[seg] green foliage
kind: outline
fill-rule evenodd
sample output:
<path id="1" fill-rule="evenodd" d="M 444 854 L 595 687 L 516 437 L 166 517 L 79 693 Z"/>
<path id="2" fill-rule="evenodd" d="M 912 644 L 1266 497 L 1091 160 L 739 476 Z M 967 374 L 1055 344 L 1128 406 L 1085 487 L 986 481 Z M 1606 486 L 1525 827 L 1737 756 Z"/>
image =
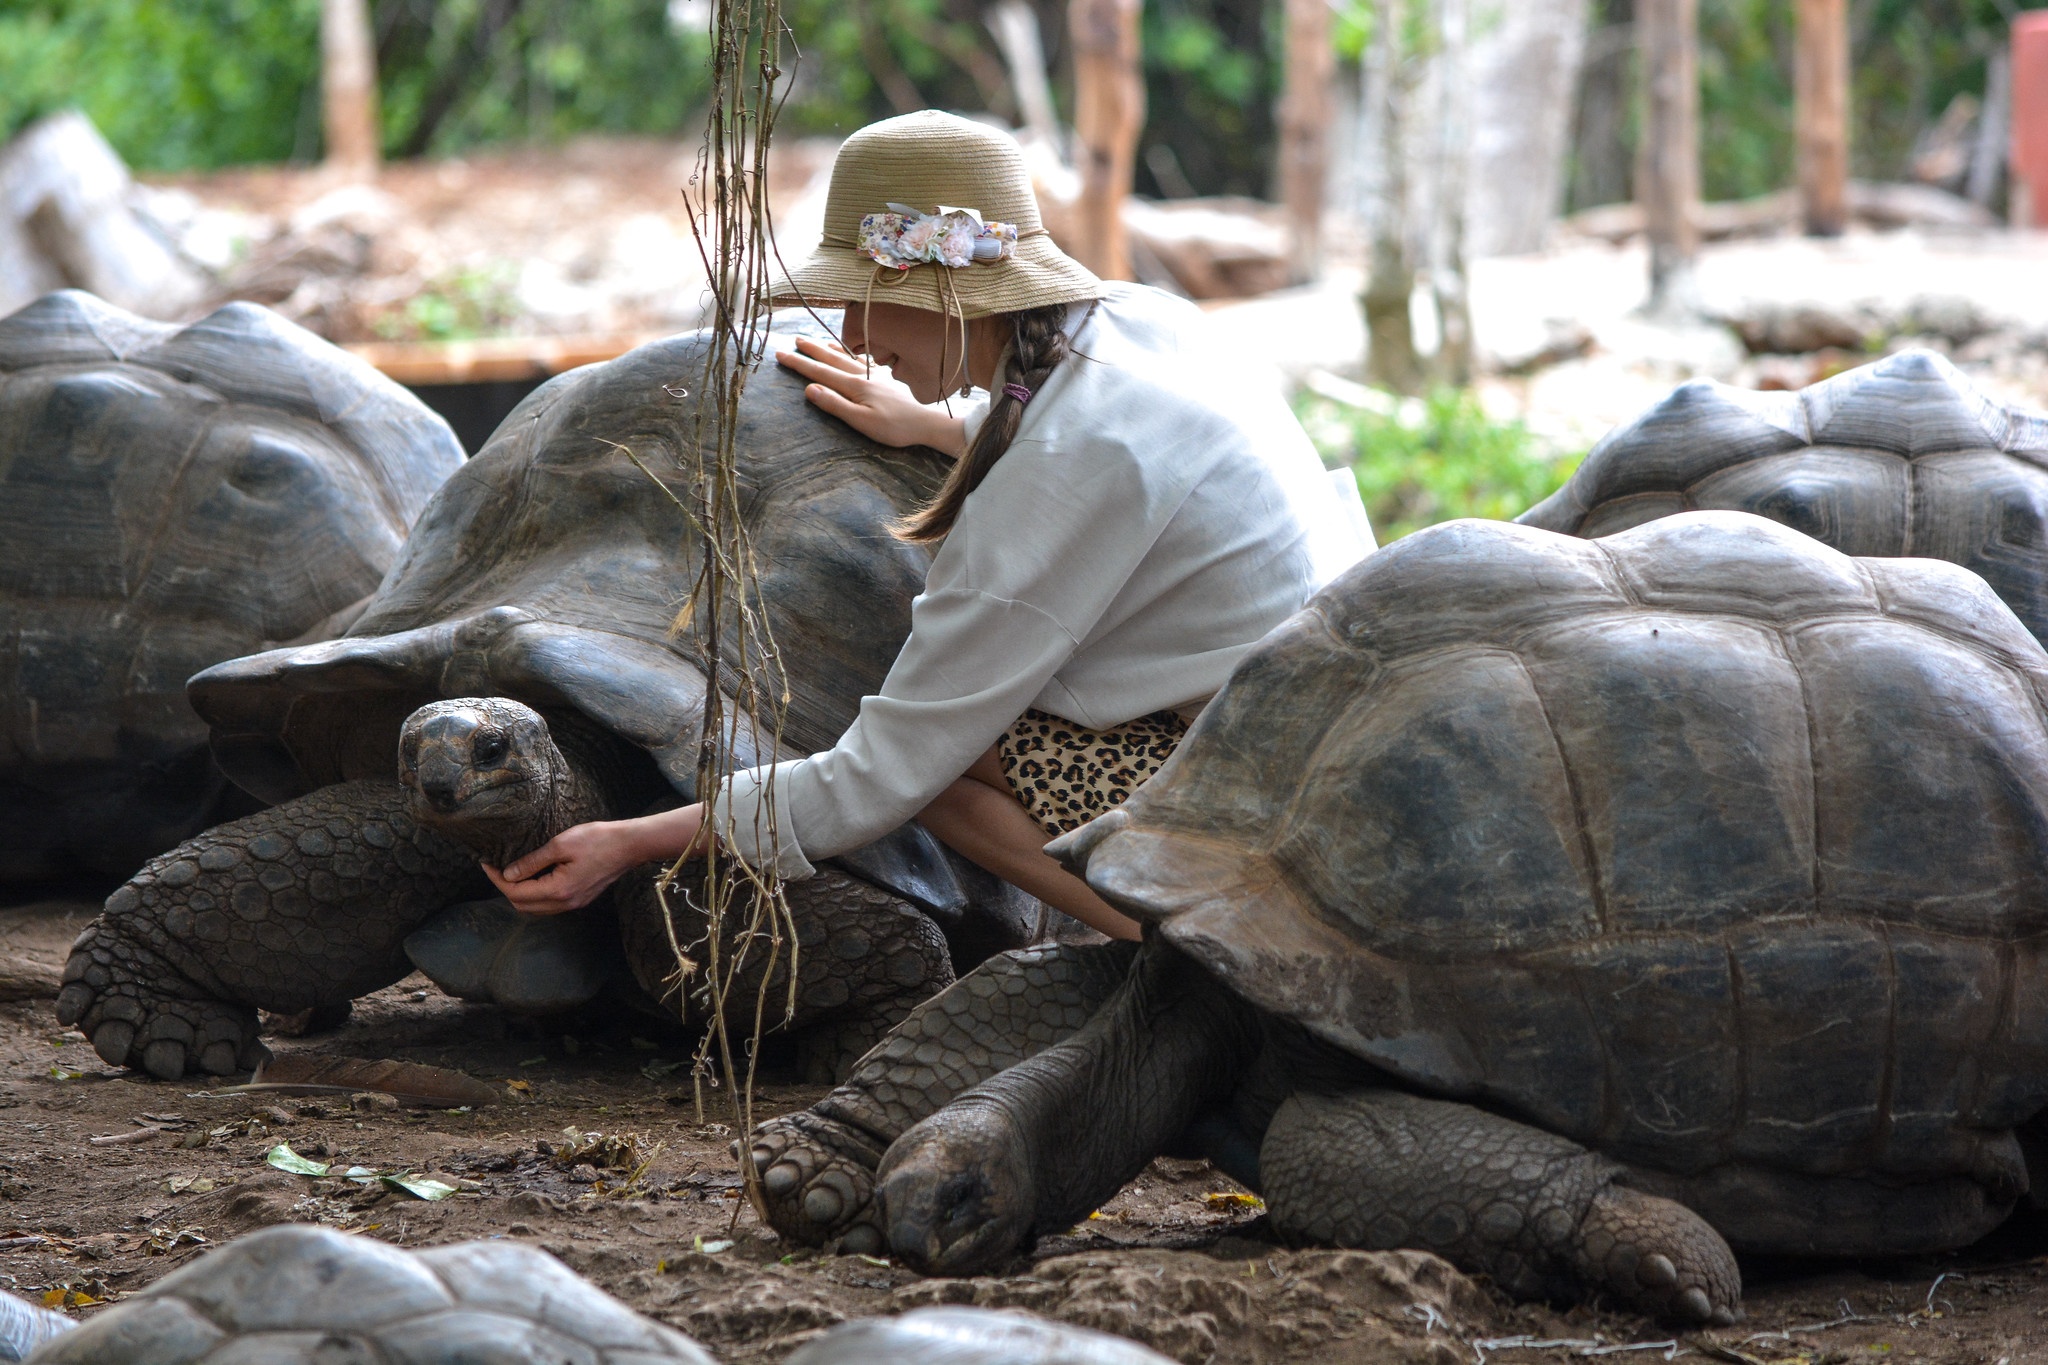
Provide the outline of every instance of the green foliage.
<path id="1" fill-rule="evenodd" d="M 454 340 L 501 334 L 518 313 L 515 295 L 516 267 L 507 262 L 491 268 L 467 268 L 430 282 L 409 298 L 399 308 L 376 319 L 372 329 L 385 340 Z"/>
<path id="2" fill-rule="evenodd" d="M 1851 172 L 1866 179 L 1904 179 L 1917 138 L 1959 93 L 1984 94 L 1987 57 L 2006 42 L 2012 13 L 2048 7 L 2048 0 L 1850 0 L 1852 93 Z M 1793 124 L 1793 60 L 1796 26 L 1795 8 L 1784 0 L 1699 0 L 1702 186 L 1708 199 L 1746 198 L 1784 188 L 1794 180 L 1796 157 Z M 1631 15 L 1627 0 L 1596 0 L 1594 27 L 1625 25 Z M 1627 165 L 1640 129 L 1632 113 L 1618 132 L 1625 146 L 1611 150 Z M 1581 144 L 1577 156 L 1595 156 L 1597 149 Z"/>
<path id="3" fill-rule="evenodd" d="M 132 166 L 162 171 L 317 158 L 321 150 L 318 0 L 0 0 L 0 139 L 57 108 L 82 107 Z M 708 41 L 696 22 L 673 22 L 667 0 L 371 0 L 380 80 L 382 139 L 387 155 L 450 154 L 494 142 L 560 139 L 586 130 L 687 136 L 708 96 Z M 785 0 L 795 78 L 782 118 L 788 133 L 844 133 L 882 116 L 921 106 L 1017 114 L 1000 56 L 982 23 L 984 0 Z M 1162 145 L 1200 193 L 1270 193 L 1273 104 L 1279 80 L 1277 0 L 1148 0 L 1143 20 L 1150 119 L 1145 146 Z M 1067 66 L 1064 0 L 1033 0 L 1060 94 Z M 1140 190 L 1162 193 L 1149 167 L 1140 166 Z"/>
<path id="4" fill-rule="evenodd" d="M 1459 517 L 1512 518 L 1562 485 L 1584 454 L 1547 451 L 1520 421 L 1500 422 L 1488 417 L 1470 390 L 1442 389 L 1421 400 L 1399 401 L 1388 395 L 1386 412 L 1371 412 L 1304 392 L 1294 404 L 1298 416 L 1328 463 L 1353 470 L 1376 533 L 1383 544 L 1430 524 Z"/>
<path id="5" fill-rule="evenodd" d="M 1699 49 L 1701 184 L 1708 200 L 1741 198 L 1766 193 L 1792 182 L 1795 156 L 1791 58 L 1795 20 L 1792 7 L 1781 0 L 1701 0 Z"/>
<path id="6" fill-rule="evenodd" d="M 777 127 L 799 132 L 846 134 L 869 122 L 915 108 L 989 109 L 1007 118 L 1018 117 L 1001 62 L 971 0 L 784 0 L 784 13 L 797 54 L 795 84 Z M 1062 9 L 1047 9 L 1039 15 L 1048 45 L 1056 50 Z"/>
<path id="7" fill-rule="evenodd" d="M 1338 57 L 1345 62 L 1361 62 L 1371 41 L 1374 18 L 1371 0 L 1334 0 L 1332 11 L 1332 41 Z"/>
<path id="8" fill-rule="evenodd" d="M 0 0 L 0 138 L 49 111 L 81 107 L 128 161 L 141 169 L 170 170 L 315 157 L 320 152 L 319 0 Z M 380 0 L 372 5 L 379 60 L 384 146 L 391 154 L 450 151 L 495 140 L 560 137 L 586 130 L 672 134 L 684 131 L 707 95 L 707 40 L 671 26 L 664 0 Z"/>
<path id="9" fill-rule="evenodd" d="M 478 144 L 510 140 L 553 140 L 588 130 L 672 135 L 691 127 L 691 115 L 708 98 L 708 38 L 671 24 L 666 0 L 386 0 L 375 0 L 373 13 L 378 37 L 384 142 L 392 153 L 450 152 Z"/>
<path id="10" fill-rule="evenodd" d="M 1138 176 L 1139 193 L 1162 196 L 1171 187 L 1160 184 L 1147 161 L 1160 155 L 1149 148 L 1164 147 L 1198 193 L 1261 196 L 1273 194 L 1274 105 L 1283 75 L 1282 45 L 1284 38 L 1278 5 L 1254 0 L 1146 0 L 1141 23 L 1148 115 Z"/>
<path id="11" fill-rule="evenodd" d="M 2046 0 L 1851 0 L 1852 52 L 1852 98 L 1856 116 L 1850 156 L 1856 175 L 1893 178 L 1903 175 L 1920 131 L 1939 116 L 1958 93 L 1984 94 L 1987 57 L 2006 43 L 2012 12 L 2048 7 Z"/>
<path id="12" fill-rule="evenodd" d="M 161 170 L 286 158 L 310 152 L 317 141 L 319 0 L 8 0 L 0 6 L 0 138 L 48 112 L 81 107 L 132 165 Z"/>

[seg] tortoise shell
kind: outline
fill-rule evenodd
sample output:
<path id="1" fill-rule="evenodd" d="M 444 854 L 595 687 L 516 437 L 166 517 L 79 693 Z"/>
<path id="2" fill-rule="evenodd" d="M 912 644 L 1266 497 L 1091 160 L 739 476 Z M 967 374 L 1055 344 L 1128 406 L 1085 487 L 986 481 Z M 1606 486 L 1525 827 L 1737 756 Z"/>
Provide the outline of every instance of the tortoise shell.
<path id="1" fill-rule="evenodd" d="M 184 700 L 185 680 L 211 664 L 288 641 L 336 634 L 394 564 L 409 528 L 435 488 L 462 464 L 462 451 L 446 424 L 406 391 L 339 349 L 257 306 L 232 303 L 184 329 L 142 320 L 79 291 L 52 294 L 0 321 L 0 791 L 0 821 L 9 829 L 0 878 L 45 876 L 77 864 L 119 876 L 215 820 L 225 784 L 206 754 L 207 727 Z"/>
<path id="2" fill-rule="evenodd" d="M 620 358 L 560 375 L 530 395 L 432 500 L 385 584 L 341 639 L 227 662 L 191 680 L 191 702 L 213 727 L 215 756 L 234 780 L 271 802 L 345 779 L 392 776 L 400 725 L 416 707 L 440 698 L 503 694 L 540 708 L 569 708 L 645 751 L 673 789 L 691 798 L 706 699 L 698 620 L 674 628 L 699 576 L 703 545 L 685 508 L 693 495 L 690 456 L 709 333 L 695 333 L 642 346 Z M 930 552 L 891 537 L 888 527 L 935 492 L 949 463 L 934 451 L 880 447 L 805 402 L 802 382 L 771 364 L 750 378 L 735 443 L 741 482 L 740 514 L 751 531 L 758 577 L 758 609 L 786 665 L 789 699 L 779 745 L 742 727 L 740 761 L 829 749 L 882 681 L 909 630 L 911 600 L 923 588 Z M 850 854 L 855 868 L 935 909 L 957 904 L 959 894 L 930 839 L 909 826 L 885 866 Z M 782 330 L 818 330 L 798 314 L 777 317 Z M 723 657 L 737 656 L 728 616 Z"/>
<path id="3" fill-rule="evenodd" d="M 2048 416 L 1999 405 L 1936 352 L 1909 350 L 1792 393 L 1756 392 L 1707 381 L 1690 382 L 1597 445 L 1562 489 L 1517 519 L 1524 524 L 1586 537 L 1604 536 L 1675 512 L 1713 509 L 1749 511 L 1786 524 L 1853 556 L 1924 556 L 1958 563 L 1984 577 L 2038 638 L 2048 638 Z"/>
<path id="4" fill-rule="evenodd" d="M 473 1241 L 412 1251 L 320 1226 L 286 1225 L 256 1232 L 207 1253 L 44 1345 L 30 1358 L 42 1365 L 195 1365 L 258 1360 L 275 1365 L 313 1365 L 336 1360 L 555 1361 L 600 1365 L 715 1365 L 691 1338 L 631 1311 L 543 1251 L 516 1241 Z"/>
<path id="5" fill-rule="evenodd" d="M 1903 1180 L 1990 1172 L 2026 1188 L 2011 1130 L 2048 1099 L 2048 655 L 1978 577 L 1940 561 L 1852 558 L 1761 517 L 1684 513 L 1594 542 L 1494 521 L 1451 521 L 1386 547 L 1335 582 L 1244 660 L 1169 763 L 1124 806 L 1054 845 L 1108 900 L 1153 923 L 1246 998 L 1429 1092 L 1475 1100 L 1630 1161 L 1681 1173 L 1742 1161 L 1802 1172 L 1875 1171 Z"/>

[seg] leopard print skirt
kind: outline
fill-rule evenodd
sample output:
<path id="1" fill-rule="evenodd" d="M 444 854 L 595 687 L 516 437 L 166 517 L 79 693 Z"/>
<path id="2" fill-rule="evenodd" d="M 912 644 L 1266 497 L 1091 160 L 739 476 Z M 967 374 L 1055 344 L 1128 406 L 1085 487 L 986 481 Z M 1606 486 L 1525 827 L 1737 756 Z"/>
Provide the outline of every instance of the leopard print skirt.
<path id="1" fill-rule="evenodd" d="M 1063 835 L 1122 803 L 1169 758 L 1188 729 L 1188 722 L 1174 710 L 1155 712 L 1107 730 L 1090 729 L 1059 717 L 1030 708 L 997 741 L 1001 770 L 1020 802 L 1051 836 Z"/>

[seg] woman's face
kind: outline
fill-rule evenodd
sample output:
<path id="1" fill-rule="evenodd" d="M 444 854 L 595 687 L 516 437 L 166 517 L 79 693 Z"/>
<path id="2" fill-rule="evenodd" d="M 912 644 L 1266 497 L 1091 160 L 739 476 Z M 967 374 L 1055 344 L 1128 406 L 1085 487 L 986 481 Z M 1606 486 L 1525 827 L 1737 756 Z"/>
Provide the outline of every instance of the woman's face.
<path id="1" fill-rule="evenodd" d="M 959 321 L 938 312 L 878 301 L 866 306 L 856 303 L 845 308 L 844 345 L 850 353 L 866 352 L 876 364 L 890 368 L 895 378 L 907 386 L 920 403 L 932 403 L 959 386 L 963 377 Z"/>

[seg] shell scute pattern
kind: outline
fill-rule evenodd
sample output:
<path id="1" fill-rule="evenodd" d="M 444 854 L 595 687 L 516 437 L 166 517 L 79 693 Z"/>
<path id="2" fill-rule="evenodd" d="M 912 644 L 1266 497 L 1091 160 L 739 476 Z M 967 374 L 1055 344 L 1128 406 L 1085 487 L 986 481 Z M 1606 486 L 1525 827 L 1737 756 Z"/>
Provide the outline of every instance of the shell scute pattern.
<path id="1" fill-rule="evenodd" d="M 1985 578 L 2035 636 L 2048 635 L 2048 415 L 2007 407 L 1988 397 L 1941 355 L 1908 350 L 1793 393 L 1756 393 L 1705 381 L 1688 384 L 1599 443 L 1562 489 L 1517 519 L 1524 524 L 1591 538 L 1606 536 L 1685 510 L 1738 510 L 1763 515 L 1855 556 L 1936 558 L 1960 564 Z"/>
<path id="2" fill-rule="evenodd" d="M 1731 512 L 1661 520 L 1595 544 L 1507 524 L 1455 523 L 1418 533 L 1364 561 L 1249 657 L 1171 764 L 1122 809 L 1080 832 L 1091 883 L 1222 973 L 1241 994 L 1438 1093 L 1481 1098 L 1614 1155 L 1680 1171 L 1745 1160 L 1824 1176 L 1849 1168 L 1923 1177 L 1965 1170 L 2016 1179 L 2018 1153 L 2005 1129 L 2043 1107 L 2048 1001 L 2036 988 L 2048 910 L 2048 658 L 1981 582 L 1944 564 L 1852 559 L 1770 521 Z M 1466 601 L 1428 601 L 1440 569 Z"/>
<path id="3" fill-rule="evenodd" d="M 454 433 L 421 402 L 362 362 L 257 306 L 232 304 L 184 328 L 144 321 L 78 291 L 60 291 L 0 320 L 0 698 L 0 819 L 13 835 L 0 853 L 0 879 L 43 877 L 84 867 L 119 875 L 216 820 L 226 786 L 208 754 L 206 727 L 184 699 L 185 680 L 208 665 L 293 639 L 337 633 L 351 608 L 375 591 L 428 497 L 463 461 Z"/>
<path id="4" fill-rule="evenodd" d="M 209 1254 L 43 1347 L 32 1357 L 38 1365 L 214 1365 L 260 1360 L 270 1365 L 309 1365 L 336 1360 L 398 1362 L 461 1359 L 546 1359 L 579 1365 L 712 1365 L 711 1358 L 684 1335 L 632 1313 L 540 1250 L 517 1243 L 466 1243 L 414 1253 L 314 1226 L 285 1226 L 250 1235 Z"/>
<path id="5" fill-rule="evenodd" d="M 559 377 L 532 393 L 427 507 L 385 583 L 341 640 L 236 659 L 193 680 L 192 703 L 213 725 L 222 762 L 242 784 L 276 801 L 334 781 L 387 774 L 400 723 L 416 706 L 440 697 L 500 695 L 578 709 L 600 726 L 644 748 L 679 790 L 693 785 L 703 684 L 692 639 L 671 634 L 678 604 L 689 599 L 698 560 L 675 496 L 687 495 L 688 463 L 674 443 L 703 363 L 701 334 L 646 345 L 616 360 Z M 918 547 L 876 541 L 871 530 L 927 496 L 944 470 L 937 457 L 876 447 L 806 407 L 798 381 L 767 373 L 751 386 L 740 436 L 744 514 L 753 529 L 762 608 L 784 659 L 792 659 L 785 745 L 798 753 L 830 746 L 892 662 L 929 555 Z"/>

